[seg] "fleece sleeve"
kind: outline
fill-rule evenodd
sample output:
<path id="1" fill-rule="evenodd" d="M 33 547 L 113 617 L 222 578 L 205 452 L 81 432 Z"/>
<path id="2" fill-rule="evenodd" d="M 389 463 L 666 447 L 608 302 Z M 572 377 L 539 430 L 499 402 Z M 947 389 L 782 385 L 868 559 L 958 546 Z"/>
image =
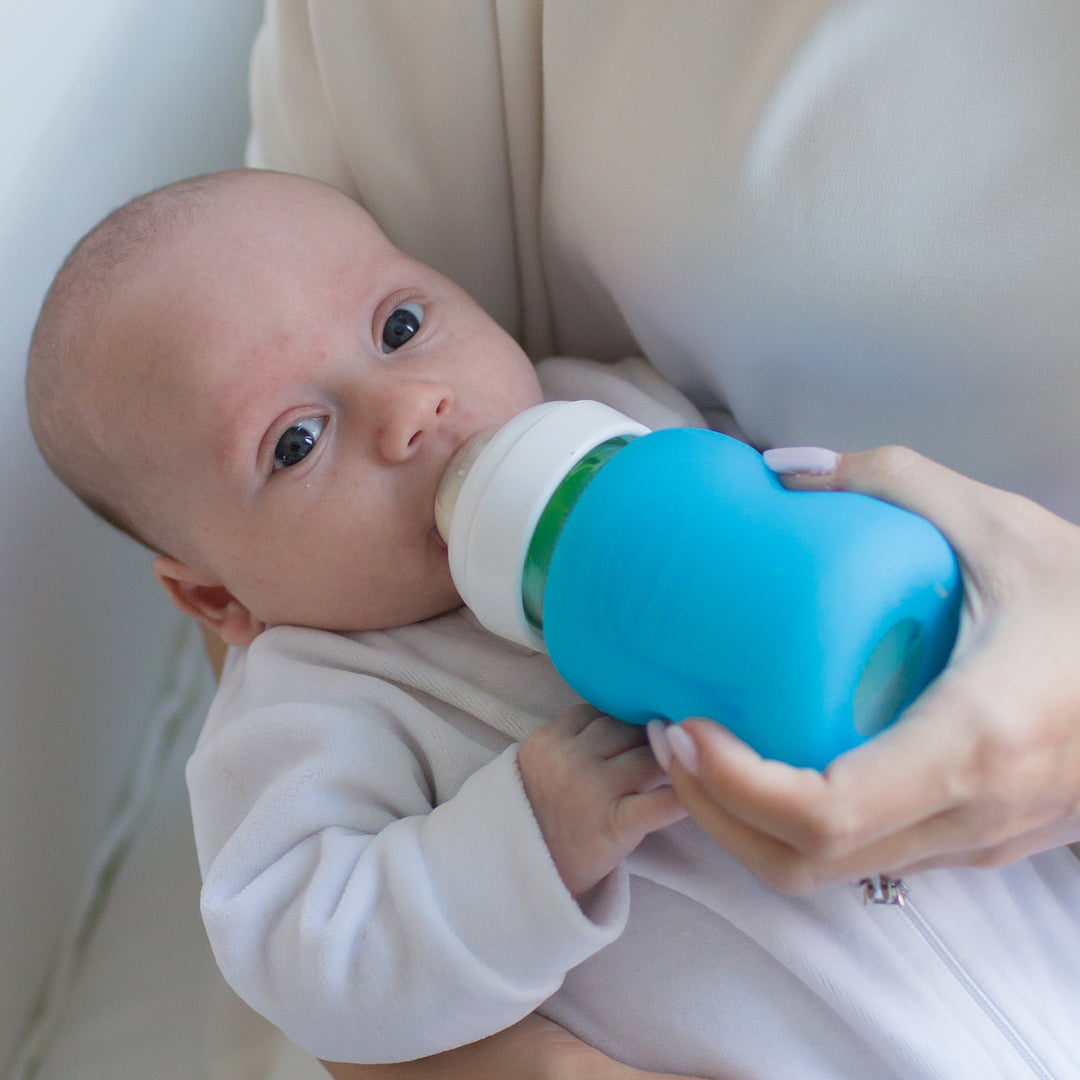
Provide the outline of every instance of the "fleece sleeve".
<path id="1" fill-rule="evenodd" d="M 279 705 L 258 710 L 201 741 L 187 769 L 203 879 L 202 914 L 219 967 L 236 992 L 301 1047 L 322 1058 L 370 1063 L 409 1060 L 464 1044 L 500 1030 L 535 1009 L 558 989 L 567 971 L 619 936 L 625 922 L 629 897 L 625 871 L 619 869 L 592 892 L 584 909 L 566 891 L 547 851 L 521 784 L 514 745 L 476 770 L 449 799 L 433 807 L 429 777 L 399 731 L 361 723 L 354 712 L 327 706 L 298 715 L 295 707 Z"/>

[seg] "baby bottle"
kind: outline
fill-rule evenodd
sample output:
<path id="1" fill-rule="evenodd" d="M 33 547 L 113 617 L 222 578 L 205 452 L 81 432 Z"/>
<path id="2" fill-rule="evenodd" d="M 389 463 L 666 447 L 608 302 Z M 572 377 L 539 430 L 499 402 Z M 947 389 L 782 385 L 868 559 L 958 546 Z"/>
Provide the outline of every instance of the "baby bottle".
<path id="1" fill-rule="evenodd" d="M 923 518 L 863 494 L 786 491 L 753 448 L 717 432 L 687 427 L 652 432 L 597 401 L 544 403 L 471 440 L 454 457 L 438 490 L 435 522 L 448 547 L 451 575 L 462 598 L 487 630 L 546 653 L 567 683 L 601 711 L 633 724 L 700 716 L 718 720 L 764 756 L 818 769 L 886 726 L 943 669 L 956 637 L 961 597 L 958 563 L 943 536 Z"/>

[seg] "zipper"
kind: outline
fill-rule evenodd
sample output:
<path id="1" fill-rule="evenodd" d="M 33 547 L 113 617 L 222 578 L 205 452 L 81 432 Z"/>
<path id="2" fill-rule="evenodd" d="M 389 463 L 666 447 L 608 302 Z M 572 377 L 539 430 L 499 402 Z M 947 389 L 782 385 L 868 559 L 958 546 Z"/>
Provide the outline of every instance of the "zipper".
<path id="1" fill-rule="evenodd" d="M 972 977 L 925 917 L 911 901 L 907 884 L 901 879 L 877 874 L 859 881 L 865 905 L 890 905 L 902 909 L 912 924 L 941 962 L 968 994 L 1019 1057 L 1040 1080 L 1054 1080 L 1053 1075 L 997 1006 Z"/>
<path id="2" fill-rule="evenodd" d="M 891 878 L 881 874 L 876 874 L 870 877 L 862 879 L 859 883 L 863 889 L 863 895 L 864 905 L 890 905 L 906 908 L 908 888 L 905 882 L 901 879 Z"/>

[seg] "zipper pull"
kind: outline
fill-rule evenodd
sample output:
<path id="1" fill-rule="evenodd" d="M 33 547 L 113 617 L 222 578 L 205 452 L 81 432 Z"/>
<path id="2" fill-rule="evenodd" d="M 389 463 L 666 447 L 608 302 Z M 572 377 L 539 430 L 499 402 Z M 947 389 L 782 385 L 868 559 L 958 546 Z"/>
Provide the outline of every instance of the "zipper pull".
<path id="1" fill-rule="evenodd" d="M 872 904 L 904 907 L 908 890 L 906 883 L 901 878 L 893 878 L 880 874 L 876 874 L 857 882 L 862 886 L 864 904 L 868 906 Z"/>

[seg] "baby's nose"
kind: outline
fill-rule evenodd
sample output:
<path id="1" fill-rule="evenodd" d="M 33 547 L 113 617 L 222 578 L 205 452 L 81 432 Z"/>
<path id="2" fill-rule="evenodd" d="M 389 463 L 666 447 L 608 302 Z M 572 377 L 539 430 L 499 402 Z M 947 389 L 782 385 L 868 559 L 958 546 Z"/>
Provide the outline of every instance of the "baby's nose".
<path id="1" fill-rule="evenodd" d="M 380 451 L 386 460 L 393 462 L 406 460 L 419 450 L 427 438 L 433 434 L 444 420 L 453 402 L 453 394 L 449 388 L 438 383 L 417 382 L 404 386 L 399 386 L 388 396 L 379 430 Z"/>

